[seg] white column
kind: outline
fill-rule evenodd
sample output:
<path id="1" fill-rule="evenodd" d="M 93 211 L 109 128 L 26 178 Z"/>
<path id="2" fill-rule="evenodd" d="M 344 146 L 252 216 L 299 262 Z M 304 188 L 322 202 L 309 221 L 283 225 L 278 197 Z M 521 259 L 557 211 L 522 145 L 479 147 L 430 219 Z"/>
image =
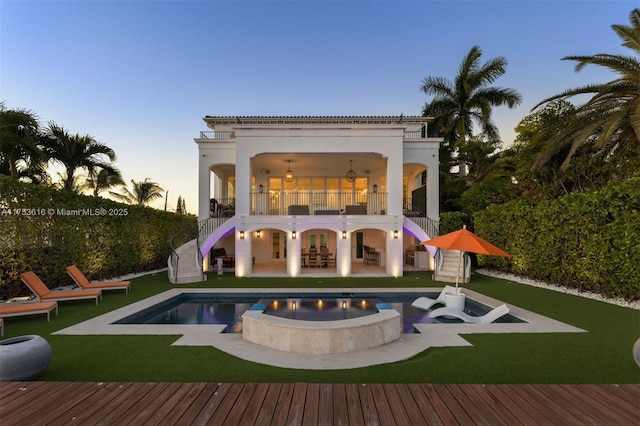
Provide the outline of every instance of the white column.
<path id="1" fill-rule="evenodd" d="M 346 234 L 346 238 L 342 239 L 342 231 L 339 231 L 337 235 L 336 244 L 336 264 L 337 272 L 339 276 L 346 277 L 351 274 L 351 264 L 352 260 L 351 255 L 351 237 L 352 233 L 348 230 Z"/>

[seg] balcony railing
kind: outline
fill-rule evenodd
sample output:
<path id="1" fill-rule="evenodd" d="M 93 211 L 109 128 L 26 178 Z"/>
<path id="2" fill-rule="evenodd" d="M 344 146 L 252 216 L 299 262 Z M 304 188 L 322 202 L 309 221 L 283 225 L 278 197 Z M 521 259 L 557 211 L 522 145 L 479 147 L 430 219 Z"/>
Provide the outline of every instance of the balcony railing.
<path id="1" fill-rule="evenodd" d="M 235 137 L 235 132 L 233 131 L 201 131 L 200 134 L 200 139 L 215 139 L 219 140 L 226 139 L 234 139 Z"/>
<path id="2" fill-rule="evenodd" d="M 251 193 L 251 210 L 253 215 L 339 215 L 343 214 L 352 215 L 367 215 L 386 214 L 387 193 L 335 192 L 297 192 L 293 193 L 275 192 L 267 193 Z"/>
<path id="3" fill-rule="evenodd" d="M 404 139 L 419 139 L 434 138 L 439 136 L 433 126 L 426 126 L 421 129 L 414 131 L 404 131 Z M 235 131 L 200 131 L 200 139 L 224 140 L 235 139 Z"/>
<path id="4" fill-rule="evenodd" d="M 385 215 L 387 210 L 387 193 L 335 192 L 270 192 L 263 193 L 251 193 L 251 215 L 258 215 Z M 211 198 L 210 203 L 210 217 L 228 218 L 235 215 L 235 198 Z M 408 217 L 427 217 L 426 210 L 426 200 L 417 200 L 413 198 L 403 199 L 403 214 Z"/>

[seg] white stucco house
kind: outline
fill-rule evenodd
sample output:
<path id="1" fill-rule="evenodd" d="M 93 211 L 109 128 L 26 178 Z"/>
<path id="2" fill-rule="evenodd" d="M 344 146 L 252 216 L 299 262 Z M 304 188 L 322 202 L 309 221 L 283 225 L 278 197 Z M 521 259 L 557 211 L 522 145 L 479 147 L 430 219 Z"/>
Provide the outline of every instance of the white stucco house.
<path id="1" fill-rule="evenodd" d="M 234 270 L 237 277 L 267 275 L 295 277 L 306 274 L 322 274 L 341 277 L 363 274 L 386 276 L 402 276 L 405 267 L 432 269 L 434 252 L 413 253 L 417 243 L 437 234 L 439 214 L 439 148 L 441 141 L 431 127 L 431 117 L 401 116 L 208 116 L 203 118 L 209 129 L 195 139 L 198 149 L 199 197 L 198 204 L 199 228 L 197 238 L 191 242 L 192 252 L 176 250 L 181 267 L 175 258 L 168 267 L 176 282 L 189 282 L 186 264 L 194 258 L 197 272 L 215 269 L 221 256 L 226 270 Z"/>

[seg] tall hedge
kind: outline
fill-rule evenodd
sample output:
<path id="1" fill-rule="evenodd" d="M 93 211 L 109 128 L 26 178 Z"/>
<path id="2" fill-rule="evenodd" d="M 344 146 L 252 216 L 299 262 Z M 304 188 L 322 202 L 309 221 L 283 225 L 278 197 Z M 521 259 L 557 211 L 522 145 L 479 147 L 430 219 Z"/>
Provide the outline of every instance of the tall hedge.
<path id="1" fill-rule="evenodd" d="M 597 191 L 571 194 L 555 200 L 530 205 L 522 201 L 503 205 L 494 205 L 474 215 L 475 232 L 508 252 L 514 257 L 507 262 L 491 257 L 480 257 L 483 265 L 559 285 L 600 294 L 610 297 L 621 297 L 632 301 L 640 299 L 640 178 L 632 178 L 620 184 Z"/>
<path id="2" fill-rule="evenodd" d="M 193 216 L 170 213 L 142 206 L 124 204 L 101 198 L 79 195 L 73 192 L 19 182 L 14 179 L 0 175 L 0 300 L 30 293 L 21 281 L 18 274 L 33 269 L 50 288 L 72 283 L 65 270 L 66 265 L 75 264 L 91 279 L 106 279 L 131 273 L 147 271 L 165 267 L 169 253 L 168 240 L 173 234 L 196 220 Z"/>

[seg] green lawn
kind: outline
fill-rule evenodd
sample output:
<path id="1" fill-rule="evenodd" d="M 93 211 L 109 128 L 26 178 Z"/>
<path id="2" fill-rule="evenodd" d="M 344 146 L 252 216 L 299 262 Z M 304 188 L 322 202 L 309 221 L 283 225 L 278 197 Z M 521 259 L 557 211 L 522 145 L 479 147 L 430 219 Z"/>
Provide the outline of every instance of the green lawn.
<path id="1" fill-rule="evenodd" d="M 97 307 L 91 302 L 60 302 L 59 314 L 48 323 L 43 315 L 5 319 L 5 338 L 28 334 L 37 334 L 47 338 L 53 349 L 53 360 L 40 380 L 57 381 L 97 381 L 252 382 L 431 383 L 640 383 L 640 370 L 632 358 L 632 346 L 640 336 L 640 311 L 561 293 L 474 274 L 472 282 L 464 287 L 586 330 L 588 333 L 528 334 L 478 334 L 465 336 L 473 347 L 431 348 L 406 361 L 351 370 L 315 371 L 277 368 L 241 360 L 211 347 L 170 347 L 176 336 L 57 336 L 50 333 L 172 288 L 165 272 L 134 279 L 131 293 L 105 291 L 103 300 Z M 242 287 L 283 288 L 325 287 L 332 288 L 379 287 L 442 287 L 442 283 L 431 282 L 430 273 L 414 272 L 398 278 L 236 278 L 229 274 L 220 277 L 212 274 L 207 282 L 197 287 L 236 288 Z"/>

